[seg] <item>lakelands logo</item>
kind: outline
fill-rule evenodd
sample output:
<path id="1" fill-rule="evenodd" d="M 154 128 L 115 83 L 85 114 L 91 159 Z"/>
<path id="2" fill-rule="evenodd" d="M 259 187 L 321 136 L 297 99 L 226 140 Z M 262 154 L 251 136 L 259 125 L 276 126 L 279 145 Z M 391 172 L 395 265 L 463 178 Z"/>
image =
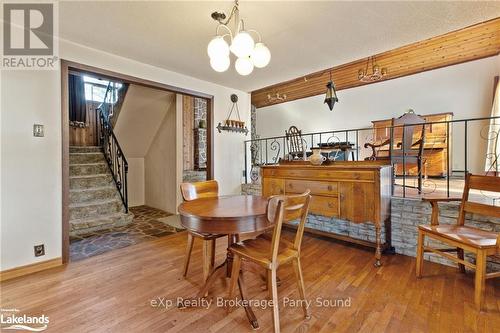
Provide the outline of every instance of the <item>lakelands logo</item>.
<path id="1" fill-rule="evenodd" d="M 40 332 L 46 330 L 48 327 L 49 322 L 49 318 L 43 314 L 39 316 L 24 315 L 20 315 L 18 309 L 2 309 L 0 315 L 0 324 L 1 330 L 25 330 L 35 332 Z"/>
<path id="2" fill-rule="evenodd" d="M 56 3 L 3 3 L 3 17 L 4 25 L 3 38 L 2 69 L 56 69 L 55 65 L 57 61 L 56 46 L 54 39 L 56 27 L 55 13 Z"/>

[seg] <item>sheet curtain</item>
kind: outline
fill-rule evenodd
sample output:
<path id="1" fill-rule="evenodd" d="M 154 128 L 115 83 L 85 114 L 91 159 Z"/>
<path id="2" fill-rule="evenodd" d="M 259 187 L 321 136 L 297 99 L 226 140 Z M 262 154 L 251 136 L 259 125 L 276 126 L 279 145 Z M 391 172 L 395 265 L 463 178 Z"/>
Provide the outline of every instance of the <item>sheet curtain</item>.
<path id="1" fill-rule="evenodd" d="M 69 75 L 69 116 L 70 122 L 82 123 L 86 124 L 86 106 L 85 89 L 85 85 L 82 77 L 77 75 Z"/>
<path id="2" fill-rule="evenodd" d="M 499 159 L 500 155 L 500 118 L 496 119 L 491 119 L 490 121 L 488 137 L 488 146 L 485 167 L 485 172 L 496 172 L 500 171 L 500 163 Z M 500 116 L 500 84 L 497 84 L 495 91 L 493 104 L 492 108 L 491 117 L 496 117 Z"/>

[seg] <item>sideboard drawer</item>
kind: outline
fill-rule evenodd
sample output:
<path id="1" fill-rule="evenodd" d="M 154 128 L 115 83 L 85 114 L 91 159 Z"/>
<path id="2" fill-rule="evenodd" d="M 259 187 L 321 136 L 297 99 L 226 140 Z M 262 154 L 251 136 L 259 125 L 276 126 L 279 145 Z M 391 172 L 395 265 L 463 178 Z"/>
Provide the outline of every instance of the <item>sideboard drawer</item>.
<path id="1" fill-rule="evenodd" d="M 284 180 L 285 179 L 269 178 L 264 178 L 262 182 L 262 192 L 263 196 L 268 197 L 274 195 L 280 195 L 285 193 Z"/>
<path id="2" fill-rule="evenodd" d="M 309 212 L 315 214 L 331 217 L 340 217 L 340 209 L 339 202 L 337 197 L 317 196 L 312 196 Z"/>
<path id="3" fill-rule="evenodd" d="M 375 175 L 373 171 L 357 170 L 333 170 L 320 167 L 316 169 L 312 168 L 295 169 L 297 168 L 267 168 L 263 170 L 263 174 L 264 178 L 269 177 L 301 179 L 340 180 L 359 180 L 372 181 L 375 179 Z"/>
<path id="4" fill-rule="evenodd" d="M 338 183 L 336 182 L 317 181 L 297 180 L 285 180 L 285 193 L 302 193 L 309 189 L 311 192 L 311 194 L 322 195 L 330 195 L 335 196 L 338 192 Z"/>

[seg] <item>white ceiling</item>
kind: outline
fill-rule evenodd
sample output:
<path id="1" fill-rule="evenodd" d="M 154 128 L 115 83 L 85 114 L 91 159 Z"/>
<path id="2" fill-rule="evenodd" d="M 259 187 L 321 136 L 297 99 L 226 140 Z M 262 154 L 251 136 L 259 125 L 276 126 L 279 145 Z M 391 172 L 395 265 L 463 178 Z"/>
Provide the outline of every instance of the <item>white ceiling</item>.
<path id="1" fill-rule="evenodd" d="M 59 9 L 60 24 L 59 28 L 61 37 L 87 46 L 202 79 L 246 91 L 250 91 L 326 68 L 441 34 L 500 16 L 500 2 L 352 2 L 240 1 L 240 11 L 247 27 L 258 30 L 273 54 L 271 62 L 265 69 L 255 69 L 251 75 L 244 77 L 238 75 L 232 67 L 224 73 L 216 73 L 210 68 L 206 47 L 215 32 L 216 23 L 209 16 L 215 10 L 228 13 L 232 6 L 231 2 L 200 1 L 196 2 L 171 1 L 167 2 L 150 1 L 136 2 L 117 1 L 113 2 L 86 2 L 61 2 Z"/>

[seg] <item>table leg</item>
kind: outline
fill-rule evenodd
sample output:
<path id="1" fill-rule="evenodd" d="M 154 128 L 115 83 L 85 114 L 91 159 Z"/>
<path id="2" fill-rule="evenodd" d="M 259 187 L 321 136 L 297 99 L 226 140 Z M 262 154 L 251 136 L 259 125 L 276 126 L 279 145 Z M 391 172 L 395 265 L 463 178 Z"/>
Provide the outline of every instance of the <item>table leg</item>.
<path id="1" fill-rule="evenodd" d="M 226 277 L 230 278 L 231 276 L 233 259 L 233 255 L 232 254 L 229 250 L 232 244 L 236 243 L 239 239 L 238 235 L 230 235 L 232 234 L 228 235 L 228 243 L 227 258 L 226 260 L 227 262 Z"/>
<path id="2" fill-rule="evenodd" d="M 233 261 L 232 253 L 228 250 L 226 260 L 212 271 L 209 276 L 202 288 L 200 289 L 195 298 L 187 298 L 186 301 L 197 299 L 205 298 L 210 288 L 217 279 L 217 278 L 222 277 L 226 274 L 226 278 L 230 278 L 231 276 L 232 263 Z M 253 329 L 258 329 L 259 325 L 255 315 L 249 304 L 244 307 L 248 319 Z M 238 278 L 238 286 L 240 291 L 240 295 L 243 301 L 247 300 L 246 295 L 246 291 L 242 275 L 243 274 L 240 270 L 240 274 Z M 228 247 L 230 246 L 238 240 L 238 235 L 228 235 Z M 177 304 L 177 308 L 183 309 L 189 307 L 182 302 Z M 192 301 L 187 304 L 194 304 Z M 226 266 L 226 270 L 223 270 L 224 266 Z"/>
<path id="3" fill-rule="evenodd" d="M 376 225 L 375 227 L 376 239 L 376 245 L 375 258 L 375 262 L 374 266 L 377 267 L 381 267 L 381 227 L 380 225 Z"/>
<path id="4" fill-rule="evenodd" d="M 208 295 L 208 292 L 213 283 L 215 282 L 218 277 L 223 277 L 224 271 L 223 267 L 227 264 L 225 260 L 224 262 L 215 268 L 211 273 L 208 278 L 205 282 L 203 286 L 194 298 L 186 298 L 187 301 L 204 298 Z M 182 302 L 178 304 L 177 303 L 177 307 L 182 309 L 188 307 Z M 193 302 L 188 302 L 188 304 L 193 304 Z"/>

